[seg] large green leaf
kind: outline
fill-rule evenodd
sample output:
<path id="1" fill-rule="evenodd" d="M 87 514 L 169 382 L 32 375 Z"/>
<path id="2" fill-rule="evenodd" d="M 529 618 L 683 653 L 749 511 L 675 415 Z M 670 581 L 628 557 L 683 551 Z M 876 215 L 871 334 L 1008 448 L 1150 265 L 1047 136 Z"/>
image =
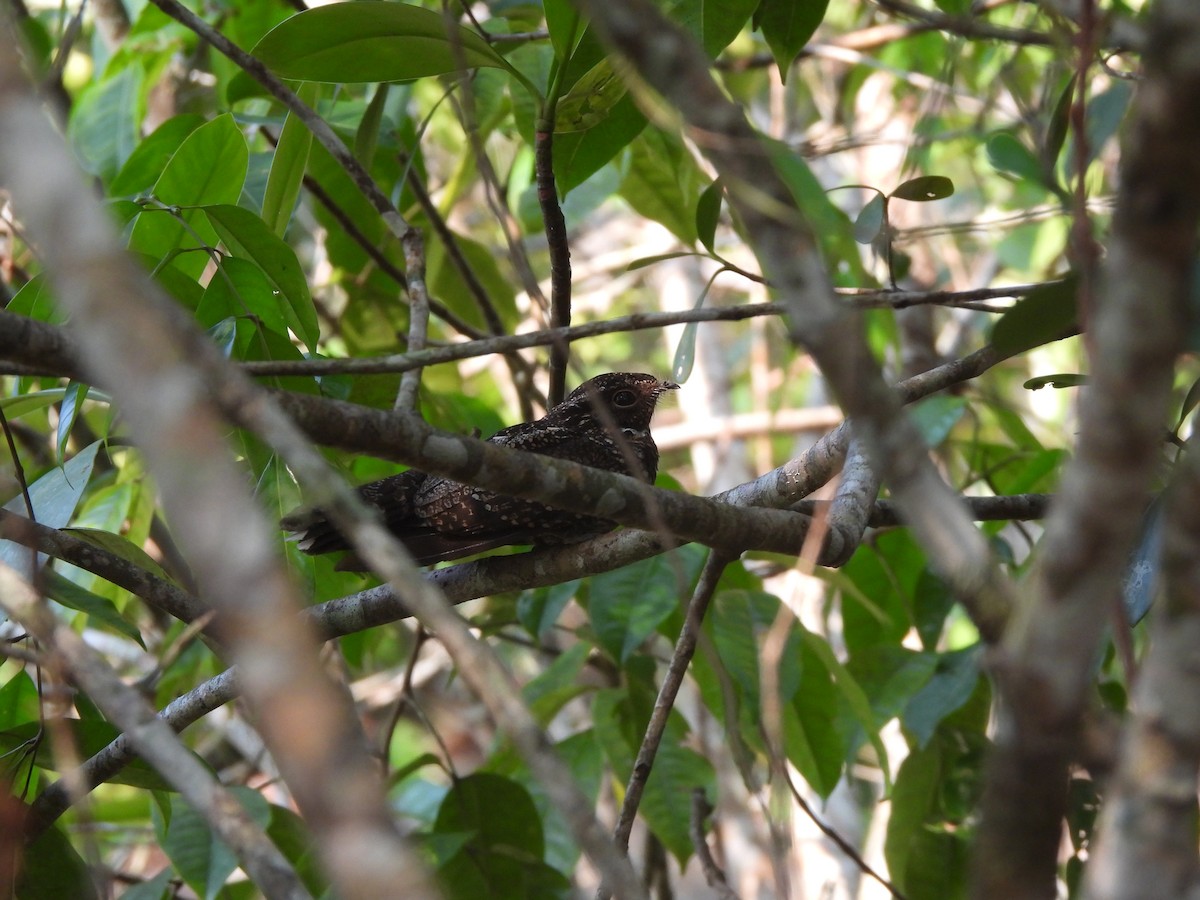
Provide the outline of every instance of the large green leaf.
<path id="1" fill-rule="evenodd" d="M 438 869 L 439 881 L 449 900 L 486 897 L 496 900 L 555 895 L 569 884 L 563 875 L 544 864 L 545 843 L 541 818 L 528 791 L 515 781 L 493 773 L 479 772 L 457 781 L 442 801 L 434 826 L 437 835 L 468 835 L 468 840 Z"/>
<path id="2" fill-rule="evenodd" d="M 289 79 L 334 83 L 402 81 L 450 73 L 465 67 L 505 67 L 505 63 L 479 35 L 449 22 L 439 13 L 402 3 L 363 0 L 352 3 L 340 3 L 307 10 L 282 22 L 263 37 L 251 52 L 279 75 Z"/>
<path id="3" fill-rule="evenodd" d="M 202 816 L 176 793 L 170 797 L 170 815 L 169 824 L 159 819 L 160 845 L 170 858 L 176 870 L 198 895 L 206 900 L 214 900 L 221 892 L 228 878 L 238 866 L 238 861 L 232 850 L 216 836 Z M 235 793 L 243 809 L 256 824 L 265 828 L 271 820 L 269 803 L 258 792 L 245 788 L 228 788 Z"/>
<path id="4" fill-rule="evenodd" d="M 677 0 L 667 7 L 672 20 L 683 26 L 698 39 L 709 56 L 715 58 L 739 33 L 759 5 L 759 0 L 723 0 L 719 3 L 708 0 Z"/>
<path id="5" fill-rule="evenodd" d="M 687 599 L 701 554 L 685 547 L 594 577 L 590 583 L 588 608 L 592 623 L 602 646 L 620 663 L 626 662 L 642 642 L 674 611 Z"/>
<path id="6" fill-rule="evenodd" d="M 94 718 L 85 719 L 63 718 L 56 724 L 67 732 L 81 756 L 87 758 L 101 751 L 120 735 L 121 731 L 105 720 Z M 159 791 L 167 791 L 173 789 L 150 765 L 139 758 L 135 759 L 109 778 L 110 782 Z M 45 724 L 35 719 L 0 730 L 0 752 L 7 758 L 21 747 L 32 747 L 40 735 L 44 736 Z M 38 767 L 50 771 L 57 771 L 63 761 L 55 759 L 52 745 L 44 740 L 37 743 L 35 763 Z M 11 683 L 3 689 L 7 695 Z"/>
<path id="7" fill-rule="evenodd" d="M 554 135 L 553 153 L 556 181 L 563 195 L 581 184 L 633 142 L 644 129 L 647 121 L 630 94 L 625 94 L 597 124 L 583 131 L 563 133 Z"/>
<path id="8" fill-rule="evenodd" d="M 146 254 L 157 262 L 173 258 L 174 265 L 194 278 L 199 277 L 210 258 L 202 249 L 216 245 L 216 235 L 198 206 L 235 203 L 239 198 L 247 172 L 249 155 L 245 140 L 232 116 L 226 113 L 198 128 L 188 136 L 173 155 L 154 186 L 153 196 L 168 209 L 151 208 L 143 211 L 135 222 L 129 243 L 131 250 Z M 191 251 L 175 257 L 175 251 Z"/>
<path id="9" fill-rule="evenodd" d="M 150 190 L 172 156 L 187 137 L 205 122 L 204 117 L 193 113 L 174 116 L 163 123 L 137 145 L 108 187 L 112 197 L 131 196 Z"/>
<path id="10" fill-rule="evenodd" d="M 15 895 L 22 900 L 58 900 L 69 897 L 73 900 L 89 900 L 99 896 L 85 861 L 73 847 L 68 837 L 58 827 L 49 829 L 25 848 L 21 858 L 22 868 Z"/>
<path id="11" fill-rule="evenodd" d="M 67 132 L 79 159 L 89 172 L 105 179 L 111 178 L 130 157 L 138 143 L 138 129 L 144 105 L 141 100 L 142 69 L 136 65 L 126 67 L 113 77 L 96 85 L 85 92 L 72 109 Z"/>
<path id="12" fill-rule="evenodd" d="M 246 209 L 231 205 L 208 206 L 205 211 L 213 227 L 230 252 L 257 265 L 284 301 L 280 306 L 287 324 L 311 350 L 315 350 L 320 331 L 315 309 L 304 273 L 292 248 L 271 230 L 261 218 Z M 276 317 L 267 310 L 264 319 L 271 321 Z M 261 315 L 265 311 L 253 310 Z"/>
<path id="13" fill-rule="evenodd" d="M 630 146 L 627 174 L 621 186 L 621 194 L 639 213 L 664 225 L 686 244 L 694 244 L 698 239 L 696 227 L 696 211 L 703 178 L 694 160 L 677 138 L 657 129 L 649 129 L 641 134 Z"/>
<path id="14" fill-rule="evenodd" d="M 715 776 L 711 763 L 683 745 L 688 733 L 684 721 L 677 713 L 672 713 L 647 780 L 640 810 L 650 828 L 668 850 L 683 864 L 690 856 L 692 847 L 688 832 L 688 816 L 681 811 L 690 809 L 692 789 L 704 789 L 710 803 L 716 800 Z M 627 782 L 648 721 L 651 696 L 639 703 L 627 693 L 616 689 L 598 692 L 593 702 L 593 717 L 596 735 L 618 777 Z"/>

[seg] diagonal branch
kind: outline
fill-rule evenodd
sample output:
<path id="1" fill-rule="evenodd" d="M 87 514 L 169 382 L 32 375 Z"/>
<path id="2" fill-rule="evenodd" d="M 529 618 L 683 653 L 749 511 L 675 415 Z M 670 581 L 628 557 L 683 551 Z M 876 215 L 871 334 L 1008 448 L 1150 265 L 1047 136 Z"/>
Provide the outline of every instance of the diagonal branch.
<path id="1" fill-rule="evenodd" d="M 1190 0 L 1159 0 L 1151 11 L 1145 57 L 1146 76 L 1135 98 L 1121 169 L 1116 213 L 1091 324 L 1092 375 L 1079 403 L 1078 450 L 1062 476 L 1059 498 L 1047 521 L 1040 562 L 1032 577 L 1033 594 L 1015 616 L 997 672 L 1004 700 L 984 803 L 977 858 L 976 888 L 980 896 L 1026 897 L 1053 893 L 1062 818 L 1066 809 L 1068 767 L 1079 751 L 1081 719 L 1092 685 L 1094 660 L 1117 605 L 1124 567 L 1158 466 L 1176 359 L 1187 333 L 1200 206 L 1200 56 L 1200 6 Z"/>
<path id="2" fill-rule="evenodd" d="M 237 855 L 241 864 L 268 897 L 301 899 L 311 897 L 292 867 L 232 794 L 220 784 L 206 766 L 181 744 L 173 731 L 135 689 L 125 684 L 98 652 L 91 648 L 72 628 L 59 622 L 40 600 L 31 586 L 9 567 L 0 562 L 0 592 L 6 612 L 22 623 L 60 662 L 69 675 L 123 733 L 131 749 L 150 764 L 196 809 L 212 829 Z"/>
<path id="3" fill-rule="evenodd" d="M 432 894 L 421 867 L 401 838 L 384 800 L 384 793 L 348 699 L 327 677 L 317 658 L 315 637 L 298 615 L 299 598 L 272 546 L 265 514 L 246 490 L 244 478 L 225 441 L 227 425 L 218 417 L 195 360 L 222 359 L 182 309 L 159 295 L 117 242 L 110 217 L 87 189 L 60 137 L 53 132 L 13 53 L 0 54 L 0 180 L 10 188 L 30 234 L 37 240 L 58 299 L 81 350 L 84 371 L 112 392 L 155 475 L 179 542 L 193 564 L 203 597 L 219 612 L 214 626 L 235 662 L 242 663 L 243 686 L 262 733 L 313 830 L 332 881 L 346 897 L 376 896 L 404 886 L 418 897 Z M 5 13 L 0 13 L 6 39 L 14 39 Z"/>

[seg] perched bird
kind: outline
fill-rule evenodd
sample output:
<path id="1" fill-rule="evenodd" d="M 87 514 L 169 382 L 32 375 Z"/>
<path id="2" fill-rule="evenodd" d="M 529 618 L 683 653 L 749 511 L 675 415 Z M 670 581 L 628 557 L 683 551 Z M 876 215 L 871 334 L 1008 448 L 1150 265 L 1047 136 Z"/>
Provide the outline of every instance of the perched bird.
<path id="1" fill-rule="evenodd" d="M 509 545 L 558 545 L 578 542 L 611 530 L 617 523 L 602 518 L 554 509 L 538 502 L 508 496 L 411 469 L 400 474 L 363 485 L 358 490 L 363 500 L 382 511 L 387 528 L 402 540 L 419 565 L 427 565 Z M 489 443 L 567 460 L 653 482 L 660 454 L 650 432 L 650 421 L 660 395 L 679 386 L 642 373 L 608 373 L 586 381 L 540 419 L 505 428 L 488 439 Z M 349 549 L 345 539 L 319 510 L 299 510 L 282 519 L 281 527 L 293 533 L 304 553 L 317 554 Z M 352 553 L 338 563 L 337 569 L 357 571 L 366 567 Z"/>

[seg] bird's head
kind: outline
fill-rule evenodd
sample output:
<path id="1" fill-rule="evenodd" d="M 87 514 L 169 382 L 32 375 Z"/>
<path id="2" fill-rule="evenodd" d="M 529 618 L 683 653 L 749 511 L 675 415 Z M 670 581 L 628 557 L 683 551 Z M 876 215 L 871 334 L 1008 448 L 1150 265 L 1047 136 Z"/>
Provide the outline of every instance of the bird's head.
<path id="1" fill-rule="evenodd" d="M 678 389 L 679 385 L 644 373 L 616 372 L 599 375 L 582 384 L 569 394 L 562 403 L 552 409 L 548 415 L 566 420 L 591 418 L 608 419 L 618 428 L 639 431 L 647 431 L 658 400 L 663 393 Z"/>

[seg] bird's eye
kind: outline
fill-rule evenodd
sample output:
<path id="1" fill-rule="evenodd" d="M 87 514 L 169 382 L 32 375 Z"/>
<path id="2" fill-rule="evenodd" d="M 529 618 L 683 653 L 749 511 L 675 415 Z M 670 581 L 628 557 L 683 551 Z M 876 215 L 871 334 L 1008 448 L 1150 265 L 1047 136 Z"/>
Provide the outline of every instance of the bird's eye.
<path id="1" fill-rule="evenodd" d="M 612 401 L 614 406 L 620 408 L 629 408 L 637 404 L 638 400 L 637 396 L 633 391 L 626 389 L 622 389 L 613 394 Z"/>

